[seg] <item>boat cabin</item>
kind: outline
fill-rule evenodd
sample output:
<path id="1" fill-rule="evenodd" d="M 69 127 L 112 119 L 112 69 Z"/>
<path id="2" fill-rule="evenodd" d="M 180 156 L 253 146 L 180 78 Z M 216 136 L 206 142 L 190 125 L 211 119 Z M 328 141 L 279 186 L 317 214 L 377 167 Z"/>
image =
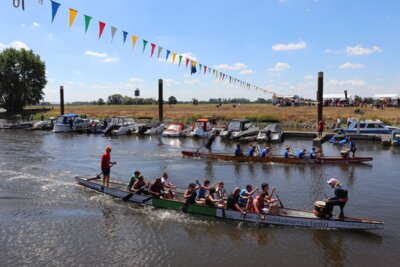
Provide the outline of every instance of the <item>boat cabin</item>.
<path id="1" fill-rule="evenodd" d="M 213 125 L 210 120 L 206 118 L 201 118 L 203 119 L 197 119 L 194 123 L 193 121 L 192 127 L 192 131 L 194 131 L 196 129 L 201 129 L 205 132 L 211 131 L 213 126 Z"/>

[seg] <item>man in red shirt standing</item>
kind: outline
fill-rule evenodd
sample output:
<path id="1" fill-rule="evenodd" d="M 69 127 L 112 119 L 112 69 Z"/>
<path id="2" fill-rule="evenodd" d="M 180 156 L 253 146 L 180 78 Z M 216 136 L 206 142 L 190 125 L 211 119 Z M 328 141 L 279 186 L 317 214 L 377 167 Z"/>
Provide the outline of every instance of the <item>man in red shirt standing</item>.
<path id="1" fill-rule="evenodd" d="M 107 146 L 106 149 L 107 150 L 103 153 L 101 163 L 101 167 L 103 175 L 103 185 L 108 186 L 109 186 L 110 170 L 111 166 L 115 164 L 110 162 L 110 154 L 112 149 L 111 146 Z"/>

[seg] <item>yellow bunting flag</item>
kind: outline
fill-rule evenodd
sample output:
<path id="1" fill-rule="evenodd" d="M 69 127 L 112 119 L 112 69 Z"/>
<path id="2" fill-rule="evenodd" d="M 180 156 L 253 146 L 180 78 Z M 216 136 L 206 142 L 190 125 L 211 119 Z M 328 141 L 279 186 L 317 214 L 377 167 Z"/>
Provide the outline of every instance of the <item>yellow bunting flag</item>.
<path id="1" fill-rule="evenodd" d="M 175 59 L 177 55 L 175 52 L 173 52 L 172 57 L 172 64 L 174 64 Z"/>
<path id="2" fill-rule="evenodd" d="M 132 44 L 133 48 L 134 48 L 138 39 L 138 36 L 134 36 L 133 34 L 132 39 Z"/>
<path id="3" fill-rule="evenodd" d="M 70 29 L 71 27 L 78 12 L 78 11 L 71 8 L 69 8 L 69 25 Z"/>

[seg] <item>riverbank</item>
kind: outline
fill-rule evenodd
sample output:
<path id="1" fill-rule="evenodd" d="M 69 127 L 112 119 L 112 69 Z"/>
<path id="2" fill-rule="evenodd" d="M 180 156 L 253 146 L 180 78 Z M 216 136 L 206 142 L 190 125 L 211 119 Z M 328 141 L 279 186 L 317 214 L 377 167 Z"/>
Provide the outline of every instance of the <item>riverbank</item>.
<path id="1" fill-rule="evenodd" d="M 215 116 L 222 121 L 227 121 L 237 118 L 247 118 L 257 123 L 278 122 L 285 128 L 304 128 L 308 129 L 315 128 L 317 121 L 317 107 L 313 106 L 309 107 L 305 106 L 295 107 L 279 107 L 269 104 L 243 104 L 234 106 L 231 104 L 223 104 L 220 108 L 213 104 L 200 104 L 196 106 L 189 104 L 178 104 L 169 106 L 167 103 L 164 107 L 164 121 L 178 121 L 189 123 L 198 118 L 205 117 Z M 74 113 L 96 118 L 101 119 L 114 116 L 149 117 L 153 118 L 154 120 L 158 118 L 158 105 L 65 105 L 65 113 Z M 388 108 L 376 110 L 370 107 L 366 108 L 354 107 L 325 107 L 323 113 L 327 128 L 333 128 L 339 115 L 344 122 L 350 115 L 354 118 L 375 120 L 379 119 L 386 124 L 393 125 L 400 125 L 400 109 L 396 108 Z M 42 110 L 35 113 L 35 107 L 30 107 L 26 112 L 34 113 L 34 118 L 39 120 L 42 112 L 46 118 L 59 116 L 60 112 L 59 106 L 54 106 L 43 112 L 44 107 L 37 107 Z"/>

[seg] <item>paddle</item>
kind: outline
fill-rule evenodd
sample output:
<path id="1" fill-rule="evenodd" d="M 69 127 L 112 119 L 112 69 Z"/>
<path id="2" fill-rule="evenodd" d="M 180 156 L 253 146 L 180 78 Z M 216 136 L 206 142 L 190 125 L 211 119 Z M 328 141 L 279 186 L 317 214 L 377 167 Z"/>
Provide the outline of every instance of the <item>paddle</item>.
<path id="1" fill-rule="evenodd" d="M 278 194 L 275 192 L 276 195 L 281 207 L 284 208 L 284 206 L 280 199 Z"/>
<path id="2" fill-rule="evenodd" d="M 272 206 L 269 206 L 265 213 L 265 215 L 264 215 L 262 220 L 260 222 L 258 226 L 259 229 L 261 226 L 262 226 L 265 219 L 268 214 L 269 210 L 271 207 Z"/>
<path id="3" fill-rule="evenodd" d="M 89 181 L 90 180 L 94 180 L 99 179 L 102 173 L 101 171 L 99 174 L 98 174 L 93 178 L 86 179 Z M 116 163 L 118 162 L 113 162 L 110 164 L 110 168 L 114 165 L 118 164 Z"/>
<path id="4" fill-rule="evenodd" d="M 146 184 L 144 185 L 135 192 L 131 192 L 125 196 L 123 197 L 122 198 L 123 201 L 125 202 L 129 200 L 133 195 L 134 194 L 142 190 L 146 187 Z"/>

